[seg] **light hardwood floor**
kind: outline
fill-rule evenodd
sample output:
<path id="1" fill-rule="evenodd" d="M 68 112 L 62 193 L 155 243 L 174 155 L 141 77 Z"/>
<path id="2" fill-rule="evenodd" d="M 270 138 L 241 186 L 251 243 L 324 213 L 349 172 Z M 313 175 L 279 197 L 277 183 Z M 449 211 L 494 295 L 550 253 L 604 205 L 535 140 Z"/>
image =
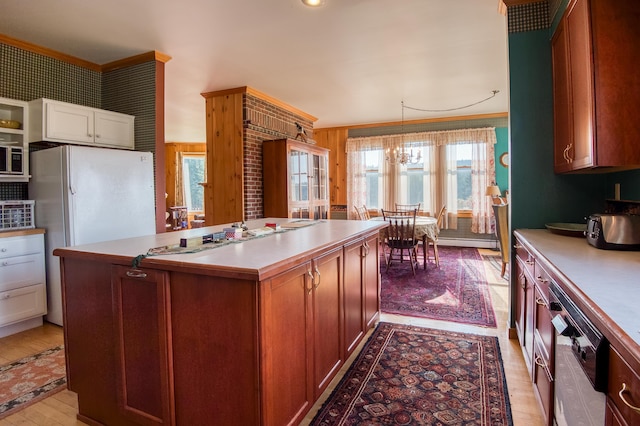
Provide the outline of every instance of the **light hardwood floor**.
<path id="1" fill-rule="evenodd" d="M 487 275 L 490 283 L 491 295 L 498 328 L 486 328 L 439 321 L 385 314 L 381 316 L 381 321 L 404 323 L 434 328 L 459 331 L 498 337 L 505 371 L 514 425 L 543 426 L 543 420 L 533 392 L 533 387 L 524 363 L 521 350 L 517 341 L 508 339 L 508 305 L 509 295 L 507 282 L 498 278 L 487 264 Z M 19 425 L 57 426 L 62 425 L 86 425 L 76 419 L 77 409 L 77 397 L 73 392 L 63 390 L 12 415 L 0 420 L 0 426 Z M 0 339 L 0 366 L 51 347 L 63 344 L 62 328 L 51 324 L 45 324 L 44 326 Z M 338 382 L 341 377 L 340 373 L 313 408 L 302 424 L 307 425 Z M 343 367 L 344 372 L 355 358 L 355 354 Z M 481 252 L 495 255 L 496 252 L 481 250 Z"/>

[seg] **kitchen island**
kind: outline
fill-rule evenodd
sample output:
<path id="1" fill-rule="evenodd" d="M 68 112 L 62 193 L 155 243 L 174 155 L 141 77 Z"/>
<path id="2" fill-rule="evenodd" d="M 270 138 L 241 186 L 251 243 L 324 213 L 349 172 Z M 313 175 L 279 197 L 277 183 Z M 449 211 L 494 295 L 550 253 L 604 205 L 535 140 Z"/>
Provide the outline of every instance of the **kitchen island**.
<path id="1" fill-rule="evenodd" d="M 180 425 L 282 425 L 299 423 L 365 335 L 378 320 L 380 287 L 378 234 L 385 224 L 365 221 L 295 221 L 284 219 L 263 219 L 247 222 L 248 229 L 261 228 L 269 221 L 292 227 L 276 233 L 229 244 L 208 244 L 206 250 L 180 254 L 149 255 L 149 249 L 177 244 L 181 238 L 197 237 L 223 230 L 223 225 L 54 250 L 55 255 L 60 256 L 64 305 L 64 329 L 68 388 L 78 394 L 79 419 L 90 424 L 123 425 L 175 424 Z"/>

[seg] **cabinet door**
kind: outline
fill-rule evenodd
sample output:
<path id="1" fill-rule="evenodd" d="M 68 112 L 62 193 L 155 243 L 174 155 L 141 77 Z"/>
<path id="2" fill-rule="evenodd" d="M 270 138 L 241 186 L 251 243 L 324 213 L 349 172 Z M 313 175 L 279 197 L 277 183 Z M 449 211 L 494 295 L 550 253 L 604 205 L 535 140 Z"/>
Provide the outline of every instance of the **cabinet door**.
<path id="1" fill-rule="evenodd" d="M 94 144 L 94 114 L 93 110 L 79 106 L 49 102 L 45 104 L 46 112 L 45 139 L 90 144 Z"/>
<path id="2" fill-rule="evenodd" d="M 374 326 L 379 316 L 380 306 L 380 271 L 379 262 L 380 256 L 379 249 L 380 249 L 378 236 L 377 234 L 367 238 L 365 242 L 364 274 L 363 278 L 364 282 L 364 304 L 365 326 L 365 331 Z"/>
<path id="3" fill-rule="evenodd" d="M 545 425 L 551 426 L 553 425 L 554 383 L 550 365 L 541 350 L 540 341 L 535 338 L 534 360 L 532 378 L 534 386 L 534 391 L 544 417 Z"/>
<path id="4" fill-rule="evenodd" d="M 292 202 L 309 201 L 309 155 L 307 152 L 291 149 L 289 152 L 289 177 L 290 181 L 289 190 L 289 201 Z"/>
<path id="5" fill-rule="evenodd" d="M 150 270 L 138 270 L 115 265 L 112 270 L 112 283 L 116 345 L 116 376 L 118 404 L 123 416 L 142 425 L 175 425 L 175 416 L 173 402 L 172 362 L 170 344 L 170 299 L 168 273 Z"/>
<path id="6" fill-rule="evenodd" d="M 261 317 L 264 322 L 263 353 L 263 368 L 261 374 L 263 406 L 263 425 L 282 425 L 299 423 L 314 401 L 312 337 L 313 319 L 311 302 L 313 289 L 312 282 L 312 271 L 310 261 L 265 281 Z"/>
<path id="7" fill-rule="evenodd" d="M 573 148 L 569 154 L 573 160 L 572 169 L 576 170 L 594 165 L 594 157 L 593 159 L 595 137 L 594 132 L 594 98 L 593 65 L 590 17 L 588 0 L 577 0 L 572 8 L 568 11 L 566 21 L 566 28 L 568 40 L 569 64 L 569 74 L 571 89 L 572 114 Z"/>
<path id="8" fill-rule="evenodd" d="M 134 117 L 108 111 L 95 111 L 95 143 L 98 145 L 130 149 L 134 149 Z"/>
<path id="9" fill-rule="evenodd" d="M 359 342 L 364 336 L 365 325 L 364 316 L 364 282 L 363 278 L 365 265 L 366 247 L 363 240 L 359 240 L 345 246 L 344 253 L 345 258 L 344 265 L 344 289 L 343 293 L 344 309 L 344 322 L 345 358 L 351 354 Z"/>
<path id="10" fill-rule="evenodd" d="M 564 20 L 560 20 L 552 41 L 553 90 L 554 136 L 554 169 L 556 173 L 565 172 L 571 170 L 571 163 L 572 159 L 569 152 L 573 146 L 573 132 L 571 110 L 571 92 L 569 72 L 569 58 L 567 34 Z"/>
<path id="11" fill-rule="evenodd" d="M 516 276 L 516 286 L 515 315 L 515 324 L 520 346 L 525 347 L 525 333 L 526 311 L 526 278 L 523 263 L 520 257 L 516 257 L 516 266 L 515 270 Z"/>
<path id="12" fill-rule="evenodd" d="M 343 328 L 342 323 L 343 311 L 341 295 L 342 281 L 343 252 L 342 247 L 338 248 L 313 260 L 313 287 L 312 298 L 313 302 L 314 360 L 314 372 L 315 398 L 319 397 L 337 372 L 344 361 L 343 354 Z"/>

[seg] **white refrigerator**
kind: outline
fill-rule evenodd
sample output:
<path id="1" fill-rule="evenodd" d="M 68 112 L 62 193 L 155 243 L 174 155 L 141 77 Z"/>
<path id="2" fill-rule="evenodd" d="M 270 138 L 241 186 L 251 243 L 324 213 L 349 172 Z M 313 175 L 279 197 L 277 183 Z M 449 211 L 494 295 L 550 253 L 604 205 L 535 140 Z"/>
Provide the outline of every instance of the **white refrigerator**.
<path id="1" fill-rule="evenodd" d="M 56 248 L 155 234 L 155 214 L 153 156 L 150 152 L 129 151 L 114 149 L 65 145 L 32 152 L 30 156 L 30 169 L 32 177 L 28 185 L 29 199 L 35 200 L 35 226 L 46 230 L 45 237 L 48 312 L 46 320 L 63 326 L 62 302 L 59 258 L 51 253 Z"/>

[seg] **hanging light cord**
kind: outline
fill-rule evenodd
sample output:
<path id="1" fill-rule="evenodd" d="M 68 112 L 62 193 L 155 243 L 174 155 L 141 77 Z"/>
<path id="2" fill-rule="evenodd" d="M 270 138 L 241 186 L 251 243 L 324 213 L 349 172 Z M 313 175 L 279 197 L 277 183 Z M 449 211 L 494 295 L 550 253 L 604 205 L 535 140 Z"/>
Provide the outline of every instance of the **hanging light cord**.
<path id="1" fill-rule="evenodd" d="M 417 111 L 426 112 L 446 112 L 458 110 L 468 108 L 479 104 L 489 100 L 496 96 L 499 90 L 492 90 L 492 95 L 486 98 L 476 102 L 463 106 L 454 108 L 434 110 L 435 109 L 423 109 L 407 106 L 402 101 L 402 107 L 404 112 L 404 108 L 405 108 Z"/>

